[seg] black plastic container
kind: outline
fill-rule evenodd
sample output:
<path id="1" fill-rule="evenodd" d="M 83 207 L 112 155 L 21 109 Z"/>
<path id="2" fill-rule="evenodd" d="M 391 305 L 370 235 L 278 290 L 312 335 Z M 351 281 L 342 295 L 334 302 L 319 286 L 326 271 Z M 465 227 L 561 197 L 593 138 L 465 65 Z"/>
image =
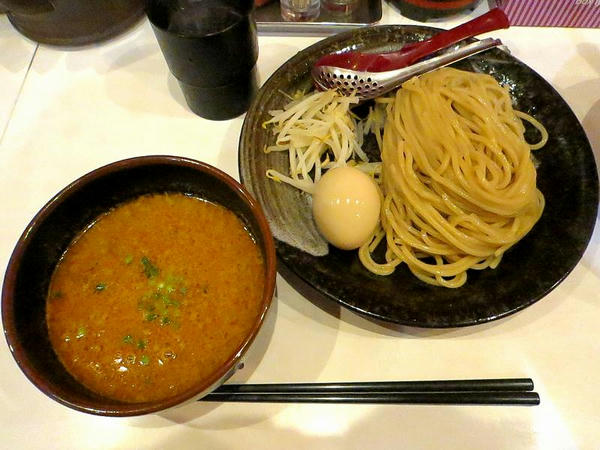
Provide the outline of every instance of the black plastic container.
<path id="1" fill-rule="evenodd" d="M 196 114 L 204 118 L 212 120 L 221 120 L 236 117 L 247 111 L 258 90 L 258 79 L 256 66 L 248 73 L 244 73 L 229 83 L 224 85 L 204 87 L 196 86 L 192 84 L 188 84 L 180 80 L 179 83 L 189 108 Z"/>
<path id="2" fill-rule="evenodd" d="M 258 56 L 256 25 L 251 15 L 253 0 L 198 0 L 194 1 L 150 0 L 147 13 L 163 55 L 171 72 L 178 81 L 191 110 L 199 116 L 213 120 L 223 120 L 235 117 L 245 112 L 256 93 L 258 84 L 255 67 Z"/>

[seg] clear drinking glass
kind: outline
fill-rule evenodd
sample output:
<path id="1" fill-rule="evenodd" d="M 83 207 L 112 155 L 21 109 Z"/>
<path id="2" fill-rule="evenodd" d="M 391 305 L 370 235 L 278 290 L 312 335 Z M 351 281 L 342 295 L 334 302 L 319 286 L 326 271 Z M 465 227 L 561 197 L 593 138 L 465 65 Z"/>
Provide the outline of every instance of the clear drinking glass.
<path id="1" fill-rule="evenodd" d="M 312 21 L 319 17 L 320 11 L 320 0 L 280 0 L 282 18 L 286 21 Z"/>

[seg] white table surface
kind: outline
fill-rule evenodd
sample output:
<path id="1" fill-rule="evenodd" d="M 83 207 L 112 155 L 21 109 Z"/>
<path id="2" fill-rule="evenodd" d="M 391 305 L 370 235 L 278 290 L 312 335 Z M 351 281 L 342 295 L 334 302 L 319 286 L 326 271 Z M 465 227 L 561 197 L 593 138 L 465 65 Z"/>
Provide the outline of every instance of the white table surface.
<path id="1" fill-rule="evenodd" d="M 516 377 L 532 377 L 543 402 L 537 407 L 451 406 L 228 404 L 193 404 L 159 414 L 125 419 L 103 418 L 75 412 L 50 400 L 27 381 L 16 365 L 6 345 L 0 345 L 0 448 L 79 448 L 334 449 L 597 449 L 600 445 L 600 238 L 597 229 L 581 262 L 560 286 L 536 304 L 507 318 L 479 326 L 442 330 L 383 327 L 333 305 L 328 312 L 302 297 L 278 276 L 278 294 L 271 313 L 241 372 L 235 375 L 234 381 L 269 382 L 350 381 Z M 5 18 L 0 15 L 0 206 L 0 269 L 3 273 L 15 243 L 30 219 L 46 201 L 69 182 L 98 166 L 123 158 L 149 154 L 173 154 L 203 160 L 237 177 L 237 144 L 244 116 L 220 123 L 202 119 L 189 112 L 175 81 L 169 73 L 149 25 L 145 20 L 125 34 L 101 45 L 69 50 L 36 45 L 16 33 Z M 560 29 L 514 28 L 493 34 L 509 45 L 511 52 L 551 82 L 574 110 L 600 159 L 600 29 Z M 258 66 L 262 82 L 293 54 L 321 38 L 304 36 L 261 36 Z M 385 3 L 383 23 L 411 23 Z M 436 24 L 445 28 L 457 24 L 458 20 Z"/>
<path id="2" fill-rule="evenodd" d="M 23 38 L 13 29 L 5 15 L 0 14 L 0 93 L 0 141 L 8 123 L 24 80 L 33 58 L 36 48 L 36 44 Z"/>

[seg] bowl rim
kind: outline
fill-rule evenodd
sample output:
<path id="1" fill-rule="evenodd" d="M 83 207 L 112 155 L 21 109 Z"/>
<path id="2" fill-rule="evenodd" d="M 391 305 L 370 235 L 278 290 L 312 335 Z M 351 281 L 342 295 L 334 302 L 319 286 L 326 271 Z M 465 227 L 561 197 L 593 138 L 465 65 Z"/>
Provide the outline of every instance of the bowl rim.
<path id="1" fill-rule="evenodd" d="M 20 369 L 35 387 L 54 400 L 72 409 L 91 414 L 103 416 L 136 416 L 161 411 L 202 397 L 218 387 L 237 367 L 241 359 L 253 342 L 263 324 L 275 294 L 277 263 L 274 239 L 261 206 L 243 185 L 225 172 L 204 162 L 185 157 L 166 155 L 147 155 L 119 160 L 99 167 L 81 176 L 70 183 L 53 196 L 32 218 L 17 241 L 8 263 L 3 282 L 1 302 L 2 310 L 2 320 L 6 342 L 15 361 Z M 248 206 L 258 225 L 264 244 L 265 282 L 261 299 L 261 310 L 249 333 L 231 356 L 211 376 L 179 394 L 165 399 L 139 403 L 123 403 L 107 398 L 110 405 L 92 401 L 83 403 L 68 401 L 48 381 L 45 376 L 37 371 L 31 362 L 25 349 L 18 339 L 14 310 L 15 301 L 14 292 L 19 267 L 26 250 L 38 228 L 57 207 L 83 187 L 94 181 L 107 175 L 140 167 L 162 165 L 192 168 L 220 180 Z"/>

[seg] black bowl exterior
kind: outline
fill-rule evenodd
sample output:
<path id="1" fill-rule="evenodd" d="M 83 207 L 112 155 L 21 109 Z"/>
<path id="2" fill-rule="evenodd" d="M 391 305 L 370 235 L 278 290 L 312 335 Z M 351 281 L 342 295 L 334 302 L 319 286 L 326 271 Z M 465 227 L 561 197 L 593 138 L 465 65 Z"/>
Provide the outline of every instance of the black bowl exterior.
<path id="1" fill-rule="evenodd" d="M 399 8 L 402 15 L 411 19 L 422 22 L 443 18 L 458 14 L 468 9 L 473 10 L 481 0 L 431 0 L 427 1 L 415 0 L 392 0 L 392 3 Z"/>
<path id="2" fill-rule="evenodd" d="M 224 173 L 204 163 L 179 157 L 151 156 L 130 159 L 111 164 L 91 172 L 69 185 L 44 206 L 31 222 L 18 242 L 9 262 L 2 291 L 2 318 L 7 341 L 15 359 L 27 377 L 48 396 L 74 409 L 98 415 L 128 416 L 155 412 L 200 396 L 222 382 L 251 343 L 259 329 L 273 296 L 275 279 L 275 253 L 273 241 L 266 221 L 259 206 L 240 184 Z M 180 192 L 193 195 L 224 206 L 237 214 L 262 249 L 266 270 L 266 279 L 262 313 L 250 335 L 232 357 L 214 377 L 177 396 L 163 401 L 138 404 L 125 403 L 101 397 L 82 386 L 65 370 L 53 351 L 48 335 L 45 312 L 45 304 L 50 278 L 58 261 L 73 239 L 96 218 L 117 205 L 145 194 L 161 192 Z"/>
<path id="3" fill-rule="evenodd" d="M 269 118 L 268 111 L 280 109 L 288 101 L 281 92 L 292 94 L 297 90 L 310 89 L 312 83 L 310 71 L 314 62 L 327 53 L 352 49 L 368 51 L 391 51 L 406 43 L 430 38 L 438 30 L 421 26 L 391 26 L 364 27 L 333 36 L 317 43 L 294 56 L 266 81 L 246 116 L 240 140 L 239 166 L 241 180 L 262 204 L 276 238 L 279 263 L 296 276 L 291 283 L 303 291 L 313 290 L 366 317 L 397 324 L 430 328 L 440 328 L 473 325 L 504 317 L 531 305 L 556 287 L 578 263 L 593 232 L 598 208 L 598 174 L 592 150 L 580 123 L 567 104 L 550 84 L 519 60 L 498 49 L 479 54 L 455 65 L 465 70 L 488 73 L 509 88 L 517 109 L 532 115 L 543 123 L 551 135 L 547 145 L 533 154 L 539 162 L 538 186 L 546 198 L 546 207 L 542 217 L 530 233 L 506 253 L 500 265 L 495 270 L 469 271 L 467 284 L 456 290 L 427 285 L 418 280 L 401 264 L 392 276 L 383 277 L 372 274 L 362 267 L 356 252 L 348 252 L 329 247 L 329 252 L 324 254 L 315 234 L 309 197 L 288 185 L 267 179 L 264 172 L 270 167 L 284 172 L 288 170 L 287 154 L 282 152 L 264 153 L 262 149 L 274 140 L 272 133 L 260 125 Z M 526 138 L 532 143 L 538 138 L 534 129 L 527 129 Z"/>

